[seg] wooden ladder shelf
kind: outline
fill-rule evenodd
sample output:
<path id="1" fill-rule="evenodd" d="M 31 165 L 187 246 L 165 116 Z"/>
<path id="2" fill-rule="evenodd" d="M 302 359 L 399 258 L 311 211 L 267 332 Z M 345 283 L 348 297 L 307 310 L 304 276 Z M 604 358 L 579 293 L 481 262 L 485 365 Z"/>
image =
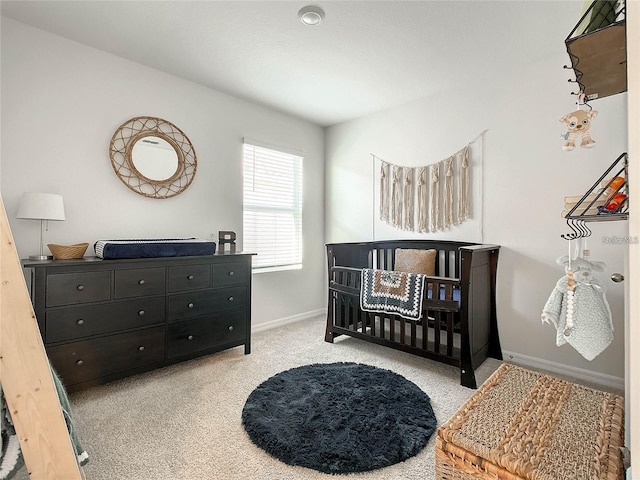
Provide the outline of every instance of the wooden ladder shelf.
<path id="1" fill-rule="evenodd" d="M 77 461 L 61 408 L 59 399 L 34 313 L 2 200 L 0 199 L 1 212 L 0 221 L 1 247 L 0 245 L 0 381 L 20 444 L 24 460 L 31 480 L 82 480 L 83 476 Z"/>

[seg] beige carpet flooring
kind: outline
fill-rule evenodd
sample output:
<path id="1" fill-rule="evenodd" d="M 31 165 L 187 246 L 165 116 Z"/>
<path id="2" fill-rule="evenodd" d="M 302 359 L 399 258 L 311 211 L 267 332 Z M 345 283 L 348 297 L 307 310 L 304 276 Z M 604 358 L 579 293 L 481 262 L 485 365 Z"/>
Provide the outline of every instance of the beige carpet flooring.
<path id="1" fill-rule="evenodd" d="M 346 476 L 329 475 L 305 468 L 289 466 L 273 458 L 251 442 L 241 424 L 241 412 L 247 397 L 262 381 L 283 370 L 311 363 L 358 362 L 392 370 L 415 383 L 429 395 L 439 425 L 446 421 L 474 391 L 459 385 L 459 373 L 456 368 L 351 338 L 340 337 L 332 344 L 324 342 L 324 318 L 319 317 L 256 333 L 252 337 L 252 353 L 245 356 L 241 347 L 132 377 L 71 395 L 74 418 L 82 442 L 91 457 L 83 472 L 88 480 L 272 480 L 333 479 Z M 347 475 L 353 479 L 429 480 L 434 478 L 434 434 L 426 448 L 405 462 L 371 472 Z M 501 363 L 489 358 L 476 373 L 479 383 L 484 381 Z M 27 478 L 23 470 L 17 478 Z"/>

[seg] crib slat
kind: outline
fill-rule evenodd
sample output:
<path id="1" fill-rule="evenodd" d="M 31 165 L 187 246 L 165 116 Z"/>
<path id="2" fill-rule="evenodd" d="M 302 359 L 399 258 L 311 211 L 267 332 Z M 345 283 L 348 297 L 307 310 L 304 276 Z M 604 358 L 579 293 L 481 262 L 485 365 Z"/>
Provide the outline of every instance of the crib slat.
<path id="1" fill-rule="evenodd" d="M 350 327 L 353 331 L 357 331 L 358 329 L 359 315 L 357 314 L 358 310 L 354 305 L 354 298 L 350 296 L 349 301 L 349 309 Z"/>
<path id="2" fill-rule="evenodd" d="M 395 329 L 396 323 L 394 319 L 391 319 L 390 324 L 389 333 L 390 331 L 390 339 L 393 341 L 395 338 Z"/>
<path id="3" fill-rule="evenodd" d="M 353 298 L 352 296 L 349 300 L 349 328 L 354 331 L 357 331 L 358 321 L 357 309 L 355 308 Z"/>
<path id="4" fill-rule="evenodd" d="M 411 326 L 411 346 L 414 347 L 416 346 L 416 323 L 417 322 L 414 321 L 410 322 Z"/>
<path id="5" fill-rule="evenodd" d="M 441 316 L 442 312 L 436 311 L 434 314 L 434 350 L 436 353 L 440 353 L 440 342 L 441 344 L 440 338 L 441 338 L 440 334 Z"/>
<path id="6" fill-rule="evenodd" d="M 447 320 L 447 355 L 452 357 L 453 353 L 454 333 L 454 314 L 450 312 L 446 314 Z"/>
<path id="7" fill-rule="evenodd" d="M 421 329 L 422 347 L 420 347 L 424 350 L 427 350 L 428 346 L 428 323 L 429 319 L 427 311 L 424 311 L 422 320 L 421 325 Z"/>

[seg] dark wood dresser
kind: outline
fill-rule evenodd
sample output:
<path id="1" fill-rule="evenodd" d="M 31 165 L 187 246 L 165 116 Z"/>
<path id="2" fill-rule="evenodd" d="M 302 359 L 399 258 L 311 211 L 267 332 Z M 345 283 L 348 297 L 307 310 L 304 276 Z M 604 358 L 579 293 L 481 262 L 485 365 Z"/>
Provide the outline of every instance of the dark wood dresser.
<path id="1" fill-rule="evenodd" d="M 250 354 L 251 318 L 251 254 L 238 253 L 203 256 L 108 260 L 89 257 L 80 260 L 22 261 L 30 284 L 32 301 L 49 359 L 70 392 L 210 353 L 243 345 L 245 354 Z"/>

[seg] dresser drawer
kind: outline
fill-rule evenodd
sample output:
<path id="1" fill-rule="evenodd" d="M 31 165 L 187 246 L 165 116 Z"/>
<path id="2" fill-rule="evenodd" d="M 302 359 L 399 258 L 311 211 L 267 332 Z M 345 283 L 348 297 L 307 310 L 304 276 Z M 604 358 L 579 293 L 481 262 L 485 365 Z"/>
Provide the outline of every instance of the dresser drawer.
<path id="1" fill-rule="evenodd" d="M 237 311 L 226 315 L 205 317 L 169 325 L 168 330 L 167 354 L 168 358 L 174 358 L 213 348 L 235 342 L 241 342 L 245 339 L 246 331 L 246 311 Z"/>
<path id="2" fill-rule="evenodd" d="M 239 286 L 173 295 L 169 296 L 169 321 L 173 322 L 220 312 L 244 308 L 246 300 L 246 288 L 243 286 Z"/>
<path id="3" fill-rule="evenodd" d="M 247 268 L 245 263 L 223 263 L 219 264 L 213 265 L 213 286 L 215 287 L 245 283 L 247 279 Z"/>
<path id="4" fill-rule="evenodd" d="M 165 320 L 165 297 L 161 296 L 94 305 L 87 305 L 50 310 L 46 311 L 45 334 L 45 342 L 48 343 L 79 339 L 84 337 L 157 324 L 163 324 Z"/>
<path id="5" fill-rule="evenodd" d="M 170 293 L 192 290 L 210 288 L 211 269 L 209 265 L 203 265 L 198 264 L 194 265 L 169 267 L 168 272 L 168 289 Z"/>
<path id="6" fill-rule="evenodd" d="M 165 268 L 143 268 L 137 269 L 115 270 L 115 299 L 127 298 L 150 295 L 156 295 L 165 293 Z"/>
<path id="7" fill-rule="evenodd" d="M 165 327 L 155 327 L 147 329 L 105 337 L 66 344 L 66 345 L 48 348 L 47 352 L 53 366 L 59 374 L 66 386 L 87 381 L 150 364 L 164 361 Z"/>
<path id="8" fill-rule="evenodd" d="M 75 273 L 53 274 L 47 275 L 46 280 L 47 284 L 46 289 L 46 307 L 67 305 L 105 300 L 109 300 L 111 296 L 111 271 L 96 271 L 98 272 Z"/>

